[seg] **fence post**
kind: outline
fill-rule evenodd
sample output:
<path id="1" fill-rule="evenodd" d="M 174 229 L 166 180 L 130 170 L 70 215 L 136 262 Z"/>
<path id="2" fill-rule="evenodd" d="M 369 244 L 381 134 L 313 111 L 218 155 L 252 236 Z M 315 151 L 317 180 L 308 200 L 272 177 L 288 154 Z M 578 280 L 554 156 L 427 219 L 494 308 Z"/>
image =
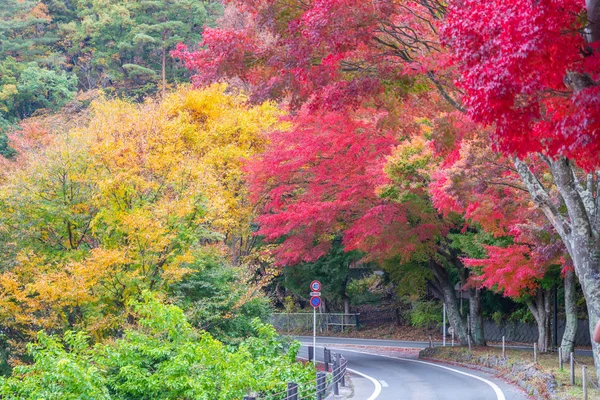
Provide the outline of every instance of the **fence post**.
<path id="1" fill-rule="evenodd" d="M 562 348 L 560 346 L 558 349 L 558 356 L 559 368 L 562 372 L 563 368 L 562 352 Z"/>
<path id="2" fill-rule="evenodd" d="M 359 330 L 359 314 L 357 313 L 353 314 L 355 315 L 355 324 L 356 330 Z"/>
<path id="3" fill-rule="evenodd" d="M 502 336 L 502 355 L 503 359 L 506 359 L 505 344 L 505 336 Z"/>
<path id="4" fill-rule="evenodd" d="M 288 382 L 287 387 L 287 395 L 286 400 L 298 400 L 298 386 L 297 384 L 292 382 Z"/>
<path id="5" fill-rule="evenodd" d="M 470 334 L 467 334 L 468 348 L 470 352 L 471 350 L 471 339 Z"/>
<path id="6" fill-rule="evenodd" d="M 333 379 L 333 394 L 335 395 L 339 395 L 339 385 L 338 387 L 339 380 L 340 364 L 339 359 L 339 355 L 335 353 L 333 355 L 333 375 L 332 373 Z"/>
<path id="7" fill-rule="evenodd" d="M 312 361 L 314 358 L 314 352 L 315 348 L 312 346 L 308 346 L 308 361 Z"/>
<path id="8" fill-rule="evenodd" d="M 534 342 L 533 345 L 534 364 L 537 364 L 537 343 Z"/>
<path id="9" fill-rule="evenodd" d="M 575 386 L 575 382 L 574 363 L 574 355 L 572 351 L 570 354 L 570 381 L 571 385 Z"/>
<path id="10" fill-rule="evenodd" d="M 586 366 L 584 365 L 582 365 L 582 384 L 583 396 L 583 400 L 587 400 L 588 399 L 587 388 L 587 381 Z"/>
<path id="11" fill-rule="evenodd" d="M 331 361 L 331 353 L 329 349 L 324 348 L 324 363 L 325 371 L 328 372 L 329 372 L 329 364 Z"/>
<path id="12" fill-rule="evenodd" d="M 323 396 L 325 395 L 326 380 L 326 376 L 325 372 L 317 372 L 316 378 L 317 386 L 317 400 L 323 400 Z"/>

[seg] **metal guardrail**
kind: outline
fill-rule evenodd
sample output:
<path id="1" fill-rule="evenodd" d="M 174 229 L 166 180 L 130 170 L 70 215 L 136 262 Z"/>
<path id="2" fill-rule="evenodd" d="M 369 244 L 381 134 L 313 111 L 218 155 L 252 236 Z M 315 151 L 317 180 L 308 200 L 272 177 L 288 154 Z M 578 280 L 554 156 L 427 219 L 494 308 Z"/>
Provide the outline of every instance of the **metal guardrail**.
<path id="1" fill-rule="evenodd" d="M 314 382 L 306 382 L 302 383 L 288 382 L 286 390 L 272 394 L 253 396 L 245 396 L 242 400 L 322 400 L 326 398 L 328 394 L 332 393 L 339 396 L 339 386 L 345 387 L 346 383 L 345 377 L 347 370 L 347 360 L 340 354 L 331 352 L 329 349 L 323 348 L 325 372 L 318 371 Z M 314 349 L 313 352 L 308 354 L 314 354 Z"/>

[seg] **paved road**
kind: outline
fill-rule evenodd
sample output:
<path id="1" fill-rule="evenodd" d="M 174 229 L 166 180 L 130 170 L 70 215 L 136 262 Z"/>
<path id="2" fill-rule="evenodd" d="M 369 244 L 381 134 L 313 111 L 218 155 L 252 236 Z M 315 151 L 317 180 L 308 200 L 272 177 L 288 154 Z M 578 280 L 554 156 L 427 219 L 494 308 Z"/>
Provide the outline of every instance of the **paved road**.
<path id="1" fill-rule="evenodd" d="M 340 337 L 317 337 L 317 344 L 321 343 L 334 343 L 355 345 L 376 346 L 392 347 L 413 348 L 426 348 L 429 344 L 428 342 L 408 341 L 393 340 L 371 339 L 346 338 Z M 519 345 L 515 346 L 511 345 L 507 345 L 506 348 L 533 352 L 532 346 L 527 346 Z M 579 355 L 592 356 L 592 350 L 576 349 L 575 351 L 575 355 Z M 312 342 L 312 336 L 294 336 L 294 338 L 302 342 Z M 435 346 L 441 346 L 442 342 L 434 342 Z M 502 347 L 498 345 L 491 345 L 491 347 Z M 449 340 L 446 345 L 450 345 Z"/>
<path id="2" fill-rule="evenodd" d="M 368 377 L 371 388 L 370 397 L 352 398 L 358 400 L 524 400 L 528 399 L 521 391 L 499 379 L 485 373 L 457 367 L 410 359 L 401 359 L 366 353 L 343 347 L 345 340 L 337 338 L 326 338 L 327 344 L 338 343 L 338 348 L 328 346 L 334 351 L 342 354 L 348 361 L 348 368 Z M 322 360 L 322 349 L 317 348 L 317 359 Z M 307 357 L 307 348 L 303 346 L 300 356 Z M 306 345 L 312 344 L 312 338 L 301 340 Z"/>

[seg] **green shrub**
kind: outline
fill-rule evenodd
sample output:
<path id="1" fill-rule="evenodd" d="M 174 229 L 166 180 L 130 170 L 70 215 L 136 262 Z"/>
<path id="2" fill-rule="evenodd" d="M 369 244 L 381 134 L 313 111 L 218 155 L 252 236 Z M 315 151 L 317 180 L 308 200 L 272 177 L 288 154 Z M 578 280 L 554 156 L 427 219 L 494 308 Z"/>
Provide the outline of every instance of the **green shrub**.
<path id="1" fill-rule="evenodd" d="M 413 306 L 410 315 L 411 324 L 416 327 L 427 329 L 436 329 L 443 323 L 442 308 L 440 303 L 433 301 L 418 301 L 413 303 Z"/>
<path id="2" fill-rule="evenodd" d="M 251 392 L 270 394 L 285 391 L 286 381 L 313 382 L 315 370 L 312 366 L 295 362 L 300 343 L 295 342 L 287 348 L 277 336 L 274 329 L 256 319 L 252 323 L 253 336 L 245 340 L 235 347 L 226 345 L 213 338 L 209 333 L 194 329 L 187 320 L 182 309 L 173 305 L 166 305 L 147 295 L 143 302 L 132 305 L 132 310 L 139 320 L 135 327 L 125 330 L 123 337 L 92 347 L 88 343 L 88 338 L 82 333 L 67 332 L 61 339 L 40 332 L 38 344 L 28 346 L 34 364 L 15 368 L 11 377 L 2 379 L 0 393 L 3 399 L 54 399 L 58 400 L 83 399 L 101 399 L 136 400 L 164 399 L 237 400 Z"/>

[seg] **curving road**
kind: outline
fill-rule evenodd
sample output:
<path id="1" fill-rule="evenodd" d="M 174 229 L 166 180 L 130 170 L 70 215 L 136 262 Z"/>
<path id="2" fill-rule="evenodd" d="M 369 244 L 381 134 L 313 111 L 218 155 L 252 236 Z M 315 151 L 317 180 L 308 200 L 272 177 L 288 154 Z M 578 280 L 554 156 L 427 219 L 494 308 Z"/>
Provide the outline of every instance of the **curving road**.
<path id="1" fill-rule="evenodd" d="M 360 375 L 361 388 L 355 392 L 353 399 L 360 400 L 526 400 L 528 397 L 518 389 L 491 375 L 486 373 L 449 365 L 445 365 L 412 359 L 400 359 L 383 355 L 365 353 L 366 350 L 356 350 L 343 348 L 343 343 L 338 343 L 337 338 L 326 338 L 328 348 L 343 355 L 348 361 L 348 368 Z M 300 356 L 307 357 L 307 345 L 313 344 L 302 337 L 303 346 Z M 322 348 L 317 348 L 317 360 L 323 360 Z"/>

